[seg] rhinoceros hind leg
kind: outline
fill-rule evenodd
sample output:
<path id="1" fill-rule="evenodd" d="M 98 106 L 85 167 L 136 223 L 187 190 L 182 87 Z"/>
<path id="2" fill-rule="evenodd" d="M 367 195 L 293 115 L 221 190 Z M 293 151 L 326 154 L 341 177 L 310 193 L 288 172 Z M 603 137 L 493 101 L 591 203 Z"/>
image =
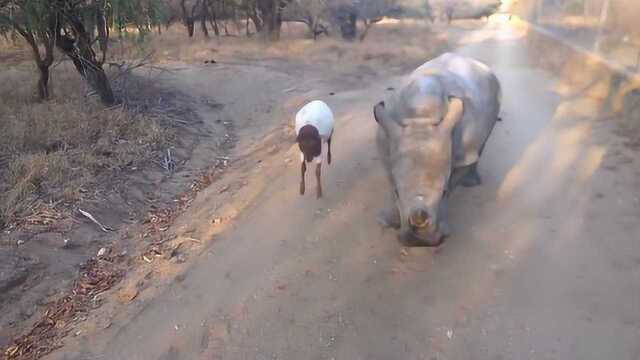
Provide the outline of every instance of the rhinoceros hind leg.
<path id="1" fill-rule="evenodd" d="M 398 209 L 394 205 L 394 207 L 382 210 L 378 213 L 377 217 L 377 221 L 384 227 L 393 228 L 397 229 L 401 227 L 401 223 L 400 216 Z"/>
<path id="2" fill-rule="evenodd" d="M 482 184 L 482 180 L 478 172 L 477 167 L 477 163 L 474 164 L 469 166 L 469 170 L 465 176 L 461 181 L 461 185 L 465 187 L 470 187 L 477 186 Z"/>

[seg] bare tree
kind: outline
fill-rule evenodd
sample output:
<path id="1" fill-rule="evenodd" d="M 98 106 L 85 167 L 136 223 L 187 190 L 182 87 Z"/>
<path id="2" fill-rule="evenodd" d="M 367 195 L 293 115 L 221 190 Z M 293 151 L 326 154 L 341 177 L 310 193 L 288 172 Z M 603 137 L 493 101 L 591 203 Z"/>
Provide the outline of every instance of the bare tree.
<path id="1" fill-rule="evenodd" d="M 291 22 L 299 22 L 304 23 L 308 27 L 310 35 L 315 39 L 322 34 L 328 35 L 329 33 L 327 26 L 322 23 L 322 18 L 327 16 L 329 9 L 327 0 L 296 0 L 287 6 L 283 15 L 284 21 Z"/>
<path id="2" fill-rule="evenodd" d="M 55 7 L 64 21 L 58 23 L 55 32 L 55 41 L 57 48 L 70 58 L 80 75 L 85 79 L 98 95 L 104 104 L 111 105 L 115 103 L 115 98 L 108 79 L 103 69 L 103 65 L 106 59 L 108 48 L 108 29 L 104 20 L 104 12 L 106 5 L 106 0 L 93 1 L 83 4 L 69 0 L 56 0 L 57 3 Z M 98 42 L 101 55 L 99 59 L 93 48 L 94 42 L 91 35 L 94 29 L 88 28 L 84 25 L 82 15 L 87 7 L 94 11 L 97 18 L 103 19 L 95 22 L 104 28 L 98 30 L 99 37 Z"/>
<path id="3" fill-rule="evenodd" d="M 347 40 L 352 40 L 357 37 L 362 41 L 365 39 L 371 26 L 381 21 L 383 17 L 391 13 L 397 3 L 393 0 L 332 0 L 330 4 L 332 19 L 340 29 L 342 37 Z M 364 26 L 363 31 L 358 37 L 357 24 L 358 20 L 362 20 Z"/>
<path id="4" fill-rule="evenodd" d="M 56 36 L 55 31 L 56 24 L 62 20 L 59 18 L 60 14 L 49 9 L 44 2 L 33 3 L 25 1 L 10 1 L 6 0 L 0 3 L 0 24 L 2 24 L 4 29 L 10 27 L 20 35 L 27 43 L 32 51 L 33 58 L 39 72 L 39 79 L 37 87 L 38 96 L 42 100 L 48 100 L 50 96 L 49 80 L 50 78 L 49 70 L 54 60 L 54 52 Z"/>
<path id="5" fill-rule="evenodd" d="M 200 4 L 200 0 L 192 1 L 184 0 L 180 0 L 180 4 L 182 12 L 183 20 L 184 25 L 187 27 L 188 35 L 189 37 L 193 37 L 195 28 L 195 22 L 196 12 Z"/>
<path id="6" fill-rule="evenodd" d="M 282 14 L 283 10 L 291 0 L 256 0 L 258 10 L 262 19 L 263 27 L 263 31 L 265 38 L 272 41 L 276 41 L 280 39 L 281 28 L 282 24 Z"/>
<path id="7" fill-rule="evenodd" d="M 0 27 L 17 32 L 29 45 L 39 72 L 38 93 L 42 100 L 50 97 L 49 82 L 49 70 L 54 60 L 54 48 L 58 49 L 71 60 L 76 69 L 105 105 L 113 105 L 116 101 L 109 80 L 104 71 L 103 66 L 107 58 L 109 47 L 110 30 L 113 26 L 121 30 L 128 25 L 135 25 L 144 33 L 151 29 L 152 24 L 160 24 L 165 0 L 0 0 Z"/>
<path id="8" fill-rule="evenodd" d="M 105 19 L 104 12 L 107 0 L 83 1 L 59 0 L 0 0 L 0 21 L 10 26 L 22 36 L 32 49 L 33 57 L 40 74 L 38 85 L 38 94 L 41 99 L 48 99 L 50 95 L 49 84 L 49 69 L 54 60 L 54 48 L 56 47 L 71 59 L 79 73 L 84 78 L 100 97 L 104 104 L 114 104 L 115 99 L 108 80 L 102 67 L 106 56 L 108 45 L 108 30 Z M 98 58 L 92 46 L 97 43 L 102 56 Z M 88 18 L 92 28 L 87 28 L 84 23 Z M 92 35 L 97 28 L 98 39 L 94 39 Z M 84 17 L 87 13 L 92 16 Z"/>

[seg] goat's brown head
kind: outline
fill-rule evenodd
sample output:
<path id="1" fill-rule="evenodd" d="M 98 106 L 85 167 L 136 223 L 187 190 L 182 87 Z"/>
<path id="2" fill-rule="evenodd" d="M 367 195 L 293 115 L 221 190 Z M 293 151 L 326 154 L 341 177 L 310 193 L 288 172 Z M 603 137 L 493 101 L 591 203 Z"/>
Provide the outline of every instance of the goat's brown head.
<path id="1" fill-rule="evenodd" d="M 302 153 L 304 154 L 304 158 L 306 162 L 310 162 L 316 157 L 321 155 L 321 138 L 317 128 L 311 125 L 306 125 L 301 128 L 299 132 L 296 140 Z"/>

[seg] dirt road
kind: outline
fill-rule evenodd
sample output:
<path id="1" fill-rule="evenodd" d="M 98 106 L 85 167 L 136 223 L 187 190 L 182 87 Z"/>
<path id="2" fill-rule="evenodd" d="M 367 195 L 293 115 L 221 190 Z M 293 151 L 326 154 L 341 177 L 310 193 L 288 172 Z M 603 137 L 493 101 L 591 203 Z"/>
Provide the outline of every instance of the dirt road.
<path id="1" fill-rule="evenodd" d="M 264 190 L 216 240 L 188 272 L 123 325 L 110 327 L 99 339 L 87 340 L 74 352 L 57 352 L 51 358 L 84 359 L 459 359 L 594 359 L 640 360 L 640 207 L 637 162 L 612 133 L 613 125 L 581 116 L 589 112 L 589 102 L 563 98 L 553 91 L 557 78 L 530 67 L 530 55 L 520 34 L 505 25 L 491 25 L 483 30 L 459 34 L 459 52 L 477 57 L 493 66 L 504 87 L 504 121 L 496 127 L 480 165 L 484 186 L 456 191 L 450 209 L 453 234 L 441 249 L 403 248 L 396 240 L 394 231 L 381 229 L 374 217 L 388 200 L 388 187 L 374 147 L 375 124 L 370 108 L 397 79 L 386 79 L 377 86 L 327 97 L 337 116 L 333 165 L 325 167 L 325 199 L 298 195 L 298 163 L 275 155 L 256 166 L 252 179 L 266 183 Z M 296 159 L 293 147 L 286 155 Z M 194 221 L 210 221 L 193 215 Z"/>

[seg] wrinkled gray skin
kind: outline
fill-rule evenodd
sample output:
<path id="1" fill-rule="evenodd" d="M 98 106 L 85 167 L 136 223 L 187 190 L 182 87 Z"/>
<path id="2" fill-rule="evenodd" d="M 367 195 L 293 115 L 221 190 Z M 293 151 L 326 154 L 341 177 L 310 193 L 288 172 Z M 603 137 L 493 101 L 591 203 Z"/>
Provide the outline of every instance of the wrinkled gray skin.
<path id="1" fill-rule="evenodd" d="M 403 86 L 391 95 L 389 99 L 380 102 L 374 108 L 374 114 L 379 126 L 377 136 L 377 145 L 392 188 L 392 195 L 395 206 L 381 214 L 380 219 L 384 225 L 401 229 L 401 239 L 408 245 L 419 246 L 439 246 L 449 233 L 447 218 L 448 196 L 457 185 L 470 186 L 480 185 L 481 180 L 477 171 L 477 164 L 486 142 L 498 118 L 501 93 L 498 80 L 487 66 L 473 59 L 450 53 L 446 53 L 418 67 L 406 80 Z"/>

